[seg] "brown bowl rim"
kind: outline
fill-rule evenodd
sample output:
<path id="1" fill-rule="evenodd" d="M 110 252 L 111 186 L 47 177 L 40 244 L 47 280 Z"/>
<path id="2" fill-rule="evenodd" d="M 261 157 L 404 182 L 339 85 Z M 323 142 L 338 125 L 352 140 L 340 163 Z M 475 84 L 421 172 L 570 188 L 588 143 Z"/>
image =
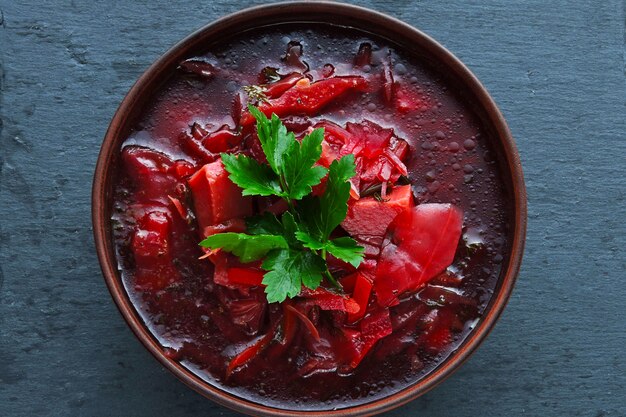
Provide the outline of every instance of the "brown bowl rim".
<path id="1" fill-rule="evenodd" d="M 384 412 L 400 406 L 422 395 L 443 381 L 464 363 L 491 331 L 507 303 L 519 272 L 524 248 L 527 218 L 527 198 L 520 158 L 513 138 L 504 117 L 485 88 L 468 68 L 450 52 L 436 41 L 417 29 L 397 19 L 376 11 L 353 5 L 323 1 L 276 3 L 247 8 L 221 18 L 197 30 L 179 42 L 158 58 L 142 75 L 124 98 L 114 116 L 104 138 L 95 169 L 92 193 L 92 219 L 97 254 L 107 286 L 120 312 L 135 335 L 158 361 L 187 385 L 204 396 L 228 408 L 251 415 L 270 416 L 304 416 L 311 417 L 334 416 L 368 416 Z M 507 270 L 500 282 L 500 288 L 491 299 L 489 307 L 477 326 L 459 348 L 428 375 L 414 384 L 389 396 L 361 405 L 337 410 L 317 411 L 299 411 L 274 408 L 241 398 L 210 385 L 181 365 L 165 356 L 159 344 L 143 323 L 131 302 L 120 279 L 110 234 L 109 207 L 110 199 L 111 161 L 121 142 L 120 135 L 131 120 L 131 111 L 144 95 L 150 95 L 146 88 L 202 41 L 228 29 L 253 20 L 280 22 L 307 21 L 329 21 L 342 26 L 340 18 L 350 22 L 349 26 L 378 35 L 383 26 L 418 45 L 421 50 L 429 53 L 454 74 L 470 92 L 484 110 L 501 143 L 510 173 L 515 213 L 511 252 Z M 358 26 L 353 22 L 360 22 L 364 26 Z M 320 20 L 323 15 L 327 20 Z"/>

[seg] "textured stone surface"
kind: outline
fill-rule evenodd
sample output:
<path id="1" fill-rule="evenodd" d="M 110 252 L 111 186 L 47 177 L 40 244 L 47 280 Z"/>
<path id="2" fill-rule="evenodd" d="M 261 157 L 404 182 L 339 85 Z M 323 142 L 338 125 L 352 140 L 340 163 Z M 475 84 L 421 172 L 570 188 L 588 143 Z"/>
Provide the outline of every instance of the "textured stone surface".
<path id="1" fill-rule="evenodd" d="M 387 415 L 472 416 L 626 416 L 626 284 L 625 233 L 626 215 L 626 140 L 625 3 L 617 0 L 595 1 L 425 1 L 391 0 L 386 2 L 358 1 L 402 19 L 434 36 L 465 62 L 485 84 L 507 117 L 521 152 L 529 194 L 529 227 L 525 261 L 511 302 L 491 336 L 462 369 L 431 393 Z M 112 114 L 132 83 L 150 63 L 184 35 L 219 16 L 247 6 L 251 1 L 102 1 L 72 0 L 26 1 L 0 0 L 0 416 L 190 416 L 237 416 L 194 393 L 164 370 L 133 337 L 117 312 L 103 283 L 94 250 L 90 219 L 90 186 L 98 148 Z"/>

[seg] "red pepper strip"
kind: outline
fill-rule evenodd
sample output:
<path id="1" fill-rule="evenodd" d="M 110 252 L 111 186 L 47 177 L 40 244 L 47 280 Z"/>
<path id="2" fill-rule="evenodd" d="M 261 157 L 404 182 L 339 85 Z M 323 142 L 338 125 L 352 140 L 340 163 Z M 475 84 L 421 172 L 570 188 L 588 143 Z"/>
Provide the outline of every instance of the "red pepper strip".
<path id="1" fill-rule="evenodd" d="M 362 318 L 365 314 L 368 304 L 373 285 L 371 281 L 367 278 L 361 272 L 357 272 L 356 280 L 352 297 L 360 306 L 360 310 L 356 313 L 349 313 L 347 318 L 349 323 L 353 323 Z"/>
<path id="2" fill-rule="evenodd" d="M 347 91 L 353 89 L 364 89 L 367 84 L 365 78 L 358 76 L 351 77 L 335 77 L 321 80 L 311 83 L 305 78 L 296 83 L 296 85 L 288 90 L 276 99 L 272 99 L 259 105 L 259 110 L 269 117 L 273 113 L 280 117 L 295 114 L 315 115 L 319 109 Z M 248 126 L 254 123 L 255 119 L 248 111 L 242 116 L 241 123 L 242 127 Z"/>
<path id="3" fill-rule="evenodd" d="M 307 316 L 292 306 L 290 305 L 286 305 L 286 309 L 294 314 L 302 321 L 316 341 L 320 341 L 320 336 L 318 331 L 314 324 L 310 320 Z"/>
<path id="4" fill-rule="evenodd" d="M 339 279 L 339 281 L 345 292 L 351 293 L 353 292 L 356 284 L 356 280 L 358 275 L 358 273 L 352 273 L 354 274 L 347 275 Z"/>
<path id="5" fill-rule="evenodd" d="M 246 364 L 261 352 L 269 343 L 273 338 L 274 338 L 278 322 L 262 337 L 259 339 L 252 345 L 233 358 L 229 363 L 226 372 L 226 378 L 229 378 L 233 371 L 238 368 Z"/>
<path id="6" fill-rule="evenodd" d="M 215 284 L 233 289 L 237 289 L 241 291 L 247 291 L 247 287 L 261 286 L 264 273 L 260 268 L 261 261 L 244 264 L 240 263 L 238 259 L 233 255 L 226 253 L 219 249 L 209 252 L 208 258 L 214 265 L 214 269 L 213 280 Z"/>
<path id="7" fill-rule="evenodd" d="M 281 95 L 286 91 L 295 85 L 298 81 L 304 77 L 302 73 L 295 72 L 286 76 L 280 80 L 267 86 L 264 92 L 267 98 L 271 99 L 275 99 Z"/>
<path id="8" fill-rule="evenodd" d="M 256 286 L 260 286 L 265 272 L 264 271 L 250 268 L 240 267 L 233 267 L 228 269 L 227 277 L 228 283 L 232 285 Z"/>

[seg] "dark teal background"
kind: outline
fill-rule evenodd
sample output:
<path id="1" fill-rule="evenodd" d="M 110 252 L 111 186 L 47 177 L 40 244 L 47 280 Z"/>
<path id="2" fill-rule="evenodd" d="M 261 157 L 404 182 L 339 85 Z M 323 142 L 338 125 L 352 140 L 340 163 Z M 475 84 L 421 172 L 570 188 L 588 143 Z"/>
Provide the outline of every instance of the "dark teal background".
<path id="1" fill-rule="evenodd" d="M 439 40 L 469 66 L 492 94 L 508 121 L 519 146 L 529 192 L 529 222 L 526 255 L 512 300 L 492 334 L 466 365 L 434 391 L 387 416 L 626 416 L 626 237 L 626 145 L 625 2 L 617 0 L 593 1 L 412 1 L 358 2 L 404 20 Z M 226 0 L 212 1 L 36 1 L 0 0 L 0 367 L 0 416 L 237 416 L 194 393 L 164 370 L 135 339 L 116 309 L 103 282 L 95 254 L 90 219 L 90 191 L 93 170 L 100 144 L 116 107 L 139 75 L 162 53 L 193 30 L 222 15 L 259 2 Z"/>

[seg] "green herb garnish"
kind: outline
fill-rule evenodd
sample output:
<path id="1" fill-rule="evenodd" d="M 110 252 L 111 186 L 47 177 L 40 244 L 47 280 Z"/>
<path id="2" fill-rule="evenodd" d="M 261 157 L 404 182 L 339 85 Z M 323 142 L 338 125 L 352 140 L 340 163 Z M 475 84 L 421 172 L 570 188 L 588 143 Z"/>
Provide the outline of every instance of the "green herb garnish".
<path id="1" fill-rule="evenodd" d="M 242 87 L 243 89 L 251 100 L 258 103 L 265 102 L 269 102 L 269 101 L 265 93 L 266 89 L 262 86 L 256 85 L 248 85 Z"/>
<path id="2" fill-rule="evenodd" d="M 272 67 L 266 67 L 261 71 L 268 83 L 272 83 L 277 82 L 281 80 L 281 76 L 278 72 L 278 68 Z"/>
<path id="3" fill-rule="evenodd" d="M 364 248 L 357 245 L 355 240 L 349 237 L 330 238 L 331 234 L 346 216 L 350 189 L 349 181 L 355 174 L 354 155 L 347 155 L 333 162 L 328 169 L 315 165 L 321 156 L 324 133 L 323 129 L 315 129 L 299 142 L 275 114 L 269 119 L 254 106 L 248 105 L 249 110 L 257 122 L 257 133 L 268 164 L 263 164 L 254 159 L 244 155 L 221 154 L 222 160 L 231 180 L 242 189 L 243 195 L 277 196 L 288 202 L 289 209 L 279 219 L 269 212 L 247 219 L 248 233 L 223 233 L 212 235 L 199 243 L 203 247 L 231 252 L 243 262 L 250 262 L 263 259 L 262 268 L 266 271 L 263 281 L 268 302 L 281 302 L 299 295 L 302 285 L 315 290 L 324 278 L 334 286 L 341 288 L 330 272 L 326 260 L 328 253 L 357 267 L 362 261 Z M 318 185 L 327 174 L 326 190 L 321 197 L 311 195 L 312 187 Z"/>

